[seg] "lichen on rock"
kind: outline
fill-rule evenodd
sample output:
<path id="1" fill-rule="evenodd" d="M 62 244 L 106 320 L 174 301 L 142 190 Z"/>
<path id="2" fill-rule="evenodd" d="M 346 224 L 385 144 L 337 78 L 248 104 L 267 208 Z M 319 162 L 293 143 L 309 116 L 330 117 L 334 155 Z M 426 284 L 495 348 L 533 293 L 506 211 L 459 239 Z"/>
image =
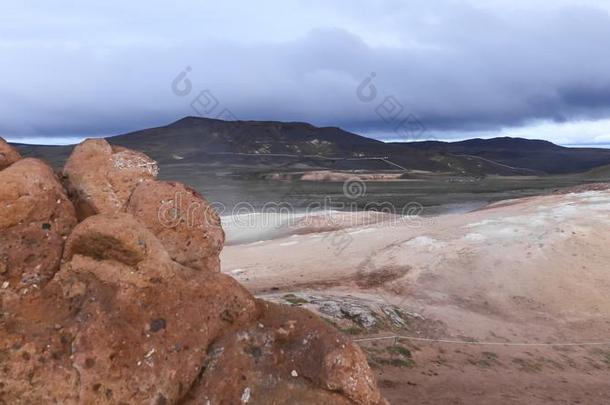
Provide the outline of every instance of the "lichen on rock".
<path id="1" fill-rule="evenodd" d="M 80 221 L 92 215 L 120 212 L 137 185 L 146 180 L 155 179 L 158 173 L 158 167 L 155 161 L 142 153 L 119 147 L 111 146 L 105 139 L 88 139 L 75 147 L 64 168 L 63 174 L 67 190 L 75 206 Z"/>

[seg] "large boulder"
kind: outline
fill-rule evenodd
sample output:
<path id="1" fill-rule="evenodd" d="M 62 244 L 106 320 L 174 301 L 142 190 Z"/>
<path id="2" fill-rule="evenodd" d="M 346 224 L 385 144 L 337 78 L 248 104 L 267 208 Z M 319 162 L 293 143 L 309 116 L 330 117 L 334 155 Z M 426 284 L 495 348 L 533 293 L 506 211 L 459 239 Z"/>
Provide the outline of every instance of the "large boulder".
<path id="1" fill-rule="evenodd" d="M 219 404 L 247 403 L 252 404 L 370 404 L 386 404 L 377 387 L 375 378 L 361 349 L 315 315 L 306 310 L 259 301 L 261 317 L 241 328 L 236 333 L 226 334 L 208 349 L 209 354 L 204 371 L 184 403 L 193 405 L 202 403 Z"/>
<path id="2" fill-rule="evenodd" d="M 218 215 L 201 195 L 180 183 L 155 182 L 156 166 L 147 156 L 95 140 L 78 145 L 64 171 L 82 222 L 77 225 L 75 210 L 49 166 L 36 159 L 21 159 L 0 172 L 0 310 L 0 403 L 125 404 L 285 404 L 385 404 L 362 351 L 330 326 L 308 311 L 258 301 L 232 278 L 219 272 L 218 256 L 225 240 Z"/>
<path id="3" fill-rule="evenodd" d="M 17 161 L 21 159 L 21 156 L 17 150 L 7 143 L 4 139 L 0 137 L 0 171 L 6 168 Z"/>
<path id="4" fill-rule="evenodd" d="M 74 209 L 52 169 L 40 160 L 28 158 L 18 161 L 0 172 L 0 284 L 6 289 L 17 290 L 42 287 L 59 269 L 65 239 L 76 224 L 76 219 Z"/>
<path id="5" fill-rule="evenodd" d="M 221 273 L 200 271 L 180 265 L 171 259 L 156 236 L 131 215 L 122 213 L 92 216 L 75 227 L 66 244 L 62 268 L 42 291 L 23 296 L 20 301 L 3 300 L 0 334 L 2 398 L 6 403 L 120 404 L 125 403 L 159 404 L 240 403 L 262 404 L 277 403 L 304 404 L 384 404 L 363 353 L 359 348 L 311 313 L 303 310 L 258 301 L 233 279 Z"/>
<path id="6" fill-rule="evenodd" d="M 79 221 L 93 215 L 107 213 L 116 213 L 121 211 L 135 187 L 143 181 L 156 178 L 159 170 L 156 162 L 144 154 L 121 147 L 110 145 L 105 139 L 89 139 L 76 146 L 65 165 L 63 173 L 67 190 L 74 203 Z"/>
<path id="7" fill-rule="evenodd" d="M 0 348 L 4 356 L 0 377 L 4 384 L 0 397 L 7 403 L 107 403 L 176 404 L 192 386 L 203 367 L 208 346 L 223 334 L 256 318 L 258 314 L 255 299 L 233 279 L 220 273 L 200 272 L 173 262 L 156 237 L 139 222 L 128 214 L 107 214 L 90 217 L 77 226 L 67 241 L 62 268 L 42 292 L 26 303 L 5 306 L 4 310 L 13 315 L 4 320 L 10 327 L 0 328 Z M 15 341 L 26 342 L 33 361 L 27 363 L 27 370 L 23 370 L 24 345 L 11 346 Z M 53 371 L 65 379 L 60 382 L 49 374 Z"/>
<path id="8" fill-rule="evenodd" d="M 176 262 L 195 269 L 206 271 L 220 271 L 220 265 L 219 256 L 224 244 L 225 237 L 218 214 L 206 199 L 196 191 L 180 183 L 170 182 L 150 181 L 139 184 L 134 191 L 126 206 L 126 212 L 131 214 L 145 224 L 159 239 L 172 258 Z"/>
<path id="9" fill-rule="evenodd" d="M 79 372 L 72 366 L 71 347 L 74 332 L 69 328 L 61 329 L 63 312 L 49 305 L 56 306 L 59 301 L 26 295 L 20 305 L 11 306 L 3 302 L 4 315 L 0 322 L 0 355 L 2 360 L 0 370 L 0 404 L 77 404 L 79 397 Z M 2 298 L 4 290 L 0 294 Z"/>

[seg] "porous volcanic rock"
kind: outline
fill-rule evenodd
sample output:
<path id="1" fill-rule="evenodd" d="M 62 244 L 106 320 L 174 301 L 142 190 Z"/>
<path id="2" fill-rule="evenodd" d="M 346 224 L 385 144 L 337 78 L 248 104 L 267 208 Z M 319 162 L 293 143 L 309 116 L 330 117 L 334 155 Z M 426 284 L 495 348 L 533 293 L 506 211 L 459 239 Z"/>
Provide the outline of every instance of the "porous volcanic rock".
<path id="1" fill-rule="evenodd" d="M 156 169 L 145 155 L 110 146 L 104 141 L 88 141 L 78 146 L 64 170 L 83 221 L 77 225 L 75 211 L 49 166 L 35 159 L 22 159 L 0 172 L 0 247 L 3 283 L 0 294 L 0 403 L 21 404 L 55 403 L 70 404 L 302 404 L 385 404 L 361 349 L 310 312 L 257 300 L 233 278 L 219 272 L 218 255 L 225 239 L 219 218 L 202 196 L 182 184 L 155 181 Z"/>
<path id="2" fill-rule="evenodd" d="M 4 362 L 8 371 L 0 370 L 0 378 L 4 383 L 2 398 L 8 403 L 42 403 L 47 402 L 96 404 L 101 403 L 175 403 L 184 396 L 199 374 L 205 359 L 207 346 L 222 334 L 259 316 L 254 298 L 232 278 L 220 273 L 199 271 L 182 266 L 172 260 L 156 237 L 132 216 L 125 214 L 103 214 L 88 218 L 77 226 L 67 241 L 62 268 L 42 292 L 26 303 L 5 306 L 4 310 L 15 315 L 6 320 L 11 327 L 2 328 L 1 345 L 7 358 Z M 32 359 L 26 371 L 13 374 L 23 363 L 23 345 L 14 348 L 5 342 L 26 342 Z M 53 377 L 45 384 L 44 379 L 53 370 L 60 370 L 67 381 L 57 384 Z M 22 388 L 27 380 L 34 382 L 27 393 Z M 56 352 L 44 356 L 48 349 Z M 57 341 L 50 349 L 45 346 Z"/>
<path id="3" fill-rule="evenodd" d="M 131 214 L 145 224 L 159 239 L 172 258 L 177 262 L 186 266 L 205 271 L 220 271 L 219 255 L 224 244 L 225 236 L 218 214 L 208 201 L 196 191 L 180 183 L 155 181 L 149 181 L 138 184 L 126 206 L 126 212 Z"/>
<path id="4" fill-rule="evenodd" d="M 74 209 L 52 169 L 40 160 L 28 158 L 17 161 L 0 172 L 0 283 L 5 289 L 18 290 L 30 287 L 39 288 L 52 277 L 59 269 L 65 239 L 76 224 L 76 219 Z"/>
<path id="5" fill-rule="evenodd" d="M 116 146 L 111 146 L 105 139 L 89 139 L 76 146 L 65 165 L 63 173 L 67 190 L 74 203 L 79 220 L 83 220 L 89 216 L 97 214 L 120 212 L 137 185 L 146 180 L 155 179 L 158 173 L 158 167 L 155 161 L 142 153 Z"/>
<path id="6" fill-rule="evenodd" d="M 0 170 L 2 170 L 21 159 L 21 156 L 17 150 L 7 143 L 4 139 L 0 137 Z"/>
<path id="7" fill-rule="evenodd" d="M 233 334 L 227 334 L 212 345 L 204 371 L 186 400 L 185 404 L 214 403 L 233 403 L 246 402 L 250 404 L 380 404 L 386 403 L 379 393 L 374 376 L 361 349 L 311 312 L 301 309 L 259 301 L 262 316 Z"/>
<path id="8" fill-rule="evenodd" d="M 209 403 L 383 404 L 372 373 L 361 350 L 308 311 L 258 301 L 232 278 L 221 273 L 194 270 L 174 262 L 158 240 L 144 225 L 128 213 L 94 215 L 77 225 L 67 241 L 61 269 L 42 291 L 24 296 L 19 302 L 3 299 L 0 335 L 0 350 L 3 356 L 0 380 L 4 383 L 0 397 L 7 403 L 145 403 L 150 404 Z"/>

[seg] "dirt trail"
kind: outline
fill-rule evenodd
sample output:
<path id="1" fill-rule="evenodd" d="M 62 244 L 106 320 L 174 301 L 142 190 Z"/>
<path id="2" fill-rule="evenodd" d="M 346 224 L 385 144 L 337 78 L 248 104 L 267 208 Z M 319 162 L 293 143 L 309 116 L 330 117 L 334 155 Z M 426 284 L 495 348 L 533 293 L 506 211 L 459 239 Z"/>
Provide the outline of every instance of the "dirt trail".
<path id="1" fill-rule="evenodd" d="M 316 300 L 309 297 L 322 293 L 340 303 L 347 298 L 359 300 L 375 317 L 384 316 L 382 309 L 389 305 L 407 313 L 420 314 L 425 322 L 408 319 L 405 327 L 382 322 L 370 329 L 356 324 L 348 309 L 328 318 L 356 339 L 372 336 L 395 335 L 493 344 L 488 346 L 407 340 L 360 341 L 377 371 L 387 397 L 395 403 L 574 403 L 601 404 L 610 402 L 610 389 L 606 381 L 610 368 L 610 345 L 560 346 L 565 343 L 610 342 L 610 230 L 610 190 L 597 190 L 514 200 L 471 213 L 401 221 L 388 217 L 386 221 L 352 226 L 344 219 L 335 231 L 291 235 L 276 240 L 226 247 L 222 257 L 223 269 L 258 294 L 316 309 Z M 500 346 L 496 343 L 525 343 L 521 346 Z"/>

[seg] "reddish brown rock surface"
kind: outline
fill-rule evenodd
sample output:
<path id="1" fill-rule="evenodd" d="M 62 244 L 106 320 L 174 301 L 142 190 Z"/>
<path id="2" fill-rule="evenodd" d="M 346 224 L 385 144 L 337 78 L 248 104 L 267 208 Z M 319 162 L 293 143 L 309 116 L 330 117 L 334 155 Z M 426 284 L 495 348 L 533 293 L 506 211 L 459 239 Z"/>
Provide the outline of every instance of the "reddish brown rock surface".
<path id="1" fill-rule="evenodd" d="M 384 403 L 376 386 L 375 379 L 360 348 L 338 333 L 329 325 L 311 313 L 305 310 L 259 301 L 262 316 L 233 334 L 227 334 L 213 345 L 203 373 L 190 394 L 187 404 L 209 403 L 239 403 L 240 399 L 248 398 L 248 403 L 257 404 L 379 404 Z"/>
<path id="2" fill-rule="evenodd" d="M 78 303 L 80 313 L 89 315 L 82 322 L 73 342 L 74 362 L 80 373 L 80 398 L 85 404 L 104 400 L 109 389 L 116 401 L 140 403 L 176 402 L 185 394 L 201 369 L 207 346 L 222 333 L 256 316 L 255 302 L 251 295 L 230 277 L 217 273 L 198 272 L 173 262 L 154 235 L 129 214 L 93 216 L 79 225 L 72 234 L 66 247 L 65 264 L 57 279 L 67 299 Z"/>
<path id="3" fill-rule="evenodd" d="M 63 268 L 41 294 L 33 295 L 28 304 L 6 304 L 12 315 L 6 321 L 13 331 L 6 340 L 28 342 L 34 358 L 47 351 L 46 346 L 50 341 L 69 341 L 69 355 L 58 346 L 53 348 L 60 351 L 44 362 L 36 360 L 29 367 L 29 374 L 34 381 L 44 381 L 44 377 L 52 369 L 75 370 L 79 380 L 71 379 L 71 386 L 39 383 L 27 396 L 29 403 L 40 403 L 47 399 L 66 401 L 72 397 L 65 392 L 75 393 L 80 403 L 175 403 L 186 393 L 202 367 L 208 345 L 221 334 L 258 316 L 254 298 L 233 279 L 220 273 L 202 272 L 184 267 L 172 261 L 158 240 L 139 222 L 128 214 L 110 214 L 90 217 L 75 228 L 66 245 Z M 9 371 L 1 377 L 10 386 L 3 399 L 9 403 L 19 403 L 23 391 L 12 391 L 13 383 L 17 384 Z M 9 356 L 8 366 L 22 361 L 23 349 L 4 348 L 4 353 Z M 45 331 L 41 334 L 18 336 L 24 331 Z M 48 316 L 31 315 L 47 312 Z"/>
<path id="4" fill-rule="evenodd" d="M 73 207 L 55 176 L 52 169 L 40 160 L 27 158 L 18 161 L 0 172 L 0 284 L 7 288 L 14 290 L 30 287 L 40 287 L 54 275 L 59 268 L 65 238 L 76 224 L 76 220 Z"/>
<path id="5" fill-rule="evenodd" d="M 180 184 L 151 181 L 137 185 L 150 175 L 122 182 L 123 173 L 107 172 L 92 151 L 105 148 L 104 142 L 90 141 L 74 154 L 68 173 L 70 182 L 87 210 L 114 210 L 130 198 L 126 211 L 90 215 L 73 229 L 66 241 L 61 237 L 75 225 L 74 210 L 48 165 L 33 159 L 23 159 L 0 172 L 0 180 L 9 186 L 0 190 L 0 227 L 5 254 L 10 254 L 14 243 L 27 243 L 31 253 L 11 256 L 3 276 L 12 283 L 23 282 L 24 275 L 32 276 L 30 263 L 49 264 L 37 280 L 53 279 L 37 288 L 17 291 L 12 286 L 0 290 L 0 403 L 21 404 L 55 403 L 70 404 L 187 404 L 384 404 L 362 350 L 308 311 L 258 301 L 232 278 L 219 272 L 217 258 L 224 239 L 217 215 L 193 219 L 190 227 L 178 204 L 177 226 L 160 229 L 153 216 L 170 196 L 184 192 L 184 206 L 198 205 L 204 210 L 210 206 L 199 194 Z M 84 152 L 97 164 L 87 169 Z M 124 156 L 138 156 L 130 151 L 122 150 Z M 56 268 L 63 251 L 60 271 Z"/>
<path id="6" fill-rule="evenodd" d="M 143 181 L 156 178 L 158 171 L 157 163 L 144 154 L 124 148 L 111 146 L 108 142 L 102 139 L 89 139 L 75 147 L 74 151 L 67 161 L 63 172 L 68 192 L 74 203 L 79 221 L 89 216 L 102 213 L 115 213 L 121 211 L 136 186 Z"/>
<path id="7" fill-rule="evenodd" d="M 2 170 L 19 160 L 21 156 L 17 150 L 7 143 L 4 139 L 0 137 L 0 170 Z"/>
<path id="8" fill-rule="evenodd" d="M 186 266 L 201 270 L 219 271 L 219 255 L 224 243 L 225 237 L 219 216 L 206 199 L 194 190 L 179 183 L 154 181 L 142 183 L 136 187 L 126 207 L 126 211 L 134 216 L 142 222 L 158 237 L 174 261 Z"/>

